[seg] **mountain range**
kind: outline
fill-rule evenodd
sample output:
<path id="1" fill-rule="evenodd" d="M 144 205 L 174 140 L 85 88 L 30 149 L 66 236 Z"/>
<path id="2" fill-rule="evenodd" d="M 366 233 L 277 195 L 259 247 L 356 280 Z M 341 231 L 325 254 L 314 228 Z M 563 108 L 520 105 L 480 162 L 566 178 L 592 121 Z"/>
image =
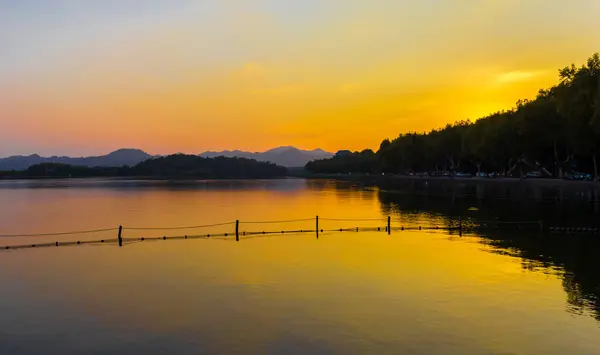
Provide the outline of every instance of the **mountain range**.
<path id="1" fill-rule="evenodd" d="M 80 157 L 57 156 L 47 157 L 43 157 L 37 154 L 26 156 L 12 156 L 5 158 L 0 158 L 0 171 L 19 170 L 24 170 L 35 164 L 46 163 L 60 163 L 79 166 L 98 167 L 103 167 L 122 166 L 127 165 L 132 166 L 153 157 L 153 156 L 139 149 L 120 149 L 105 155 L 100 156 Z"/>
<path id="2" fill-rule="evenodd" d="M 304 167 L 308 162 L 313 160 L 330 158 L 334 155 L 321 149 L 309 150 L 303 150 L 289 146 L 285 146 L 268 150 L 264 152 L 248 152 L 236 150 L 232 151 L 224 151 L 216 152 L 210 151 L 200 154 L 200 156 L 212 158 L 213 157 L 221 156 L 230 157 L 240 157 L 252 159 L 259 161 L 269 162 L 286 167 Z"/>
<path id="3" fill-rule="evenodd" d="M 85 157 L 73 157 L 61 156 L 43 157 L 37 154 L 26 156 L 12 156 L 4 158 L 0 158 L 0 171 L 20 170 L 24 170 L 35 164 L 46 163 L 60 163 L 72 165 L 94 167 L 132 166 L 151 158 L 156 157 L 138 149 L 120 149 L 106 155 Z M 312 160 L 328 158 L 334 154 L 318 149 L 308 151 L 292 147 L 280 147 L 262 152 L 248 152 L 236 150 L 232 151 L 213 152 L 211 151 L 200 154 L 203 157 L 216 157 L 220 156 L 231 157 L 241 157 L 270 162 L 287 167 L 302 167 L 308 162 Z"/>

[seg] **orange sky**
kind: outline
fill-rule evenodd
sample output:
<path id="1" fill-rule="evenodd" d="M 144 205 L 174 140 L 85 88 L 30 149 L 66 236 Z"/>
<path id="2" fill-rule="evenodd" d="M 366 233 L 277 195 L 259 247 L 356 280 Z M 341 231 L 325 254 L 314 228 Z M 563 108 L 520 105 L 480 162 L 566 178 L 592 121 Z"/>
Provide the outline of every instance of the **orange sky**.
<path id="1" fill-rule="evenodd" d="M 101 154 L 122 147 L 136 147 L 155 154 L 227 149 L 262 150 L 282 145 L 294 145 L 304 149 L 322 148 L 326 150 L 376 148 L 382 140 L 410 130 L 424 131 L 461 119 L 474 119 L 497 110 L 510 108 L 520 98 L 533 97 L 538 89 L 557 82 L 557 69 L 572 62 L 581 63 L 600 48 L 600 2 L 592 0 L 467 0 L 461 1 L 339 0 L 291 2 L 282 0 L 148 1 L 143 4 L 133 0 L 93 2 L 61 0 L 50 2 L 35 0 L 3 6 L 0 16 L 0 46 L 6 50 L 0 62 L 0 156 L 29 153 L 82 155 Z"/>

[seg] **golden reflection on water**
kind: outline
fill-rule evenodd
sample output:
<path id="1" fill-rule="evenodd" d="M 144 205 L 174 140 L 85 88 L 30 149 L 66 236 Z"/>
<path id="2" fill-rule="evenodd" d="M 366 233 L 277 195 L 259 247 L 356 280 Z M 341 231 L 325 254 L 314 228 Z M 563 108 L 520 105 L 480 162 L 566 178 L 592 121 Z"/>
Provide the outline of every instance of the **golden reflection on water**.
<path id="1" fill-rule="evenodd" d="M 0 329 L 17 328 L 28 317 L 38 316 L 27 309 L 41 309 L 43 317 L 23 331 L 33 340 L 53 329 L 53 324 L 62 319 L 81 329 L 64 328 L 87 340 L 96 337 L 84 321 L 89 321 L 110 334 L 114 331 L 132 345 L 143 343 L 146 335 L 162 339 L 166 347 L 177 345 L 183 354 L 203 349 L 215 353 L 309 353 L 564 354 L 594 354 L 600 347 L 600 329 L 593 317 L 569 314 L 561 275 L 524 267 L 521 259 L 492 252 L 494 247 L 479 243 L 477 236 L 460 237 L 443 232 L 402 232 L 322 233 L 318 241 L 313 234 L 244 238 L 239 242 L 228 240 L 189 240 L 142 242 L 119 248 L 112 246 L 91 246 L 0 252 L 0 280 L 5 290 L 0 298 L 0 310 L 9 316 L 0 321 Z M 314 183 L 297 182 L 254 182 L 244 188 L 234 188 L 226 184 L 204 189 L 137 189 L 123 192 L 117 189 L 38 189 L 34 203 L 27 203 L 33 190 L 0 190 L 3 198 L 9 197 L 19 214 L 3 205 L 2 233 L 15 232 L 25 225 L 29 231 L 62 230 L 68 227 L 93 228 L 120 223 L 143 226 L 204 224 L 230 220 L 270 220 L 304 218 L 317 215 L 345 218 L 383 217 L 375 192 Z M 252 228 L 288 228 L 287 224 L 258 225 Z M 309 229 L 314 222 L 302 222 Z M 109 337 L 104 342 L 119 342 Z"/>

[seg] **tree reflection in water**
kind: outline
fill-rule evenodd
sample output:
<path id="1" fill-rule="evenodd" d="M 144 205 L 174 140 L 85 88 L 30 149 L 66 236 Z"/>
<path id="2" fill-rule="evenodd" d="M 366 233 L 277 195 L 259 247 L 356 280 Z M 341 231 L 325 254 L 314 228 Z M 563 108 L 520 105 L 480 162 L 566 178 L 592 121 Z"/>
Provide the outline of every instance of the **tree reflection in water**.
<path id="1" fill-rule="evenodd" d="M 560 275 L 571 313 L 591 313 L 600 322 L 600 235 L 591 233 L 583 234 L 554 234 L 540 231 L 539 224 L 534 223 L 528 228 L 504 227 L 486 223 L 490 221 L 542 221 L 545 226 L 600 227 L 599 202 L 599 187 L 582 184 L 570 184 L 566 186 L 550 187 L 535 183 L 507 184 L 492 182 L 470 182 L 432 179 L 428 181 L 415 179 L 400 180 L 378 183 L 379 190 L 378 197 L 384 214 L 389 214 L 408 223 L 419 220 L 431 220 L 441 223 L 455 223 L 459 216 L 467 223 L 475 227 L 476 233 L 492 252 L 514 256 L 522 259 L 522 268 Z"/>

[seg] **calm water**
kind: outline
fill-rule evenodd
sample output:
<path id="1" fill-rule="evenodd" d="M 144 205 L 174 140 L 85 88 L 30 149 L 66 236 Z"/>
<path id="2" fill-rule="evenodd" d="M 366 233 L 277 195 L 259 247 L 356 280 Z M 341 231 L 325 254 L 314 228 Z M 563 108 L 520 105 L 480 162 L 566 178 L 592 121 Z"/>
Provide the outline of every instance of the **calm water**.
<path id="1" fill-rule="evenodd" d="M 313 234 L 242 238 L 240 242 L 224 239 L 154 241 L 126 244 L 122 249 L 112 245 L 47 248 L 0 251 L 0 354 L 501 354 L 600 354 L 600 292 L 599 235 L 546 235 L 536 231 L 493 230 L 459 236 L 445 232 L 398 231 L 389 236 L 383 232 L 323 233 L 318 241 Z M 595 223 L 595 204 L 501 201 L 437 199 L 431 196 L 412 196 L 389 189 L 356 186 L 345 182 L 293 180 L 178 183 L 88 180 L 84 181 L 0 182 L 0 234 L 30 233 L 118 227 L 154 227 L 196 225 L 235 221 L 271 221 L 314 217 L 370 219 L 392 215 L 397 225 L 449 225 L 459 213 L 468 221 L 492 216 L 542 218 L 547 222 L 571 221 Z M 314 221 L 290 223 L 242 223 L 240 230 L 314 229 Z M 385 226 L 381 221 L 350 222 L 321 220 L 321 228 Z M 0 238 L 0 245 L 54 241 L 58 237 Z M 172 235 L 182 231 L 125 230 L 125 237 Z M 116 238 L 114 231 L 77 237 L 63 236 L 58 240 Z M 184 233 L 232 232 L 231 225 Z M 480 212 L 466 212 L 470 205 L 480 206 Z"/>

